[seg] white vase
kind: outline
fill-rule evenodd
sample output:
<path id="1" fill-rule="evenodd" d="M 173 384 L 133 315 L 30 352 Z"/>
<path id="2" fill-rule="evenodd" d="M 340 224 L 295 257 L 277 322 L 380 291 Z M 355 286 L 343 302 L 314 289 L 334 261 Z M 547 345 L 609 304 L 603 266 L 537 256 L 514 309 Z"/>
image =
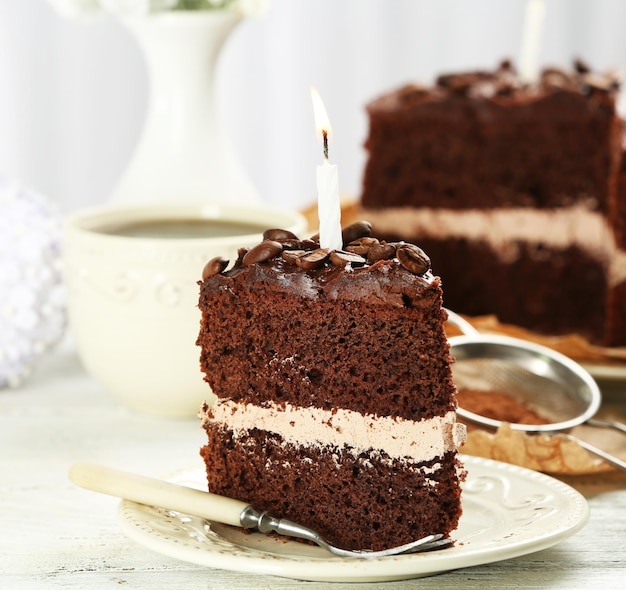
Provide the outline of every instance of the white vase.
<path id="1" fill-rule="evenodd" d="M 223 130 L 216 103 L 215 88 L 215 73 L 219 55 L 225 41 L 241 19 L 239 15 L 225 11 L 171 11 L 122 20 L 136 38 L 146 60 L 150 82 L 149 105 L 143 130 L 135 152 L 111 200 L 116 203 L 210 202 L 259 203 L 258 194 L 244 173 Z"/>

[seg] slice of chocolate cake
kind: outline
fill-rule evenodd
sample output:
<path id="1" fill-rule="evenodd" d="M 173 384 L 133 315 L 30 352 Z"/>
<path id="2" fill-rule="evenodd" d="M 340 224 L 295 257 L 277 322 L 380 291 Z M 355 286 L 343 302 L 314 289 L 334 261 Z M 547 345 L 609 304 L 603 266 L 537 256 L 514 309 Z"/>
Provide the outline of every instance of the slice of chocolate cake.
<path id="1" fill-rule="evenodd" d="M 250 250 L 242 249 L 233 267 L 225 271 L 227 262 L 213 259 L 205 268 L 200 294 L 201 328 L 197 343 L 201 348 L 201 366 L 218 400 L 213 408 L 203 407 L 202 416 L 209 443 L 202 449 L 210 491 L 251 503 L 258 508 L 309 526 L 343 548 L 381 550 L 437 533 L 449 534 L 457 525 L 461 513 L 460 486 L 464 474 L 457 458 L 457 446 L 464 437 L 464 427 L 455 423 L 456 401 L 444 324 L 446 318 L 439 279 L 431 273 L 429 260 L 420 248 L 406 243 L 389 244 L 370 237 L 370 224 L 360 222 L 344 230 L 344 251 L 322 250 L 316 240 L 301 240 L 278 229 L 266 232 L 265 241 Z"/>
<path id="2" fill-rule="evenodd" d="M 546 334 L 579 333 L 595 343 L 626 346 L 626 204 L 617 191 L 622 154 L 623 124 L 615 109 L 618 84 L 614 75 L 594 73 L 578 61 L 573 71 L 546 69 L 535 84 L 522 83 L 510 63 L 503 63 L 497 70 L 440 76 L 433 86 L 408 86 L 381 96 L 368 105 L 369 132 L 366 144 L 368 159 L 364 176 L 362 205 L 377 234 L 391 240 L 400 237 L 419 243 L 429 254 L 445 286 L 447 307 L 469 315 L 495 314 L 503 322 L 515 324 Z"/>

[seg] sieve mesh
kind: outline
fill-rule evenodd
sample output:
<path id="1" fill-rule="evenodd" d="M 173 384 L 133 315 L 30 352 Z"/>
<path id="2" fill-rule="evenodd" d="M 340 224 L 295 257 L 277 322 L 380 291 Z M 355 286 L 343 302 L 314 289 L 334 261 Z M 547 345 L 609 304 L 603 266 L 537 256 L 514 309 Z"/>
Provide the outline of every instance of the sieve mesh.
<path id="1" fill-rule="evenodd" d="M 547 422 L 554 423 L 575 419 L 587 410 L 589 404 L 571 384 L 561 380 L 558 374 L 551 373 L 547 376 L 530 370 L 515 360 L 492 358 L 467 358 L 457 360 L 452 366 L 454 382 L 459 390 L 465 389 L 504 394 L 543 417 Z"/>

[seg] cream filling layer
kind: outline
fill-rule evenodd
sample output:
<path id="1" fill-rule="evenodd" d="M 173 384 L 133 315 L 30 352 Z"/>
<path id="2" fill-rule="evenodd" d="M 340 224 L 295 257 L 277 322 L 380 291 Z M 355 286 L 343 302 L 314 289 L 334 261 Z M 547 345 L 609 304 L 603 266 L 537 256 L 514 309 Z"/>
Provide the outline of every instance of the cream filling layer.
<path id="1" fill-rule="evenodd" d="M 365 415 L 345 409 L 330 411 L 314 408 L 303 408 L 288 404 L 284 405 L 271 404 L 262 407 L 251 404 L 240 404 L 229 401 L 218 400 L 215 405 L 203 414 L 203 424 L 208 422 L 220 424 L 233 431 L 235 436 L 240 436 L 255 428 L 279 434 L 286 442 L 304 446 L 323 446 L 350 447 L 356 455 L 371 449 L 383 451 L 393 458 L 399 459 L 408 457 L 421 462 L 441 457 L 446 452 L 455 450 L 466 440 L 465 426 L 456 422 L 456 414 L 453 410 L 440 417 L 418 421 L 383 416 Z"/>
<path id="2" fill-rule="evenodd" d="M 601 214 L 590 210 L 583 205 L 577 205 L 569 208 L 542 210 L 527 208 L 513 208 L 486 210 L 460 210 L 402 207 L 379 210 L 368 209 L 364 213 L 365 217 L 375 225 L 377 232 L 389 232 L 405 234 L 411 239 L 421 235 L 440 239 L 457 238 L 487 242 L 504 262 L 514 262 L 518 257 L 518 247 L 516 241 L 562 249 L 572 245 L 578 246 L 604 262 L 609 270 L 609 283 L 614 285 L 626 280 L 626 252 L 618 248 L 610 228 Z M 537 248 L 536 259 L 540 260 L 550 255 Z"/>

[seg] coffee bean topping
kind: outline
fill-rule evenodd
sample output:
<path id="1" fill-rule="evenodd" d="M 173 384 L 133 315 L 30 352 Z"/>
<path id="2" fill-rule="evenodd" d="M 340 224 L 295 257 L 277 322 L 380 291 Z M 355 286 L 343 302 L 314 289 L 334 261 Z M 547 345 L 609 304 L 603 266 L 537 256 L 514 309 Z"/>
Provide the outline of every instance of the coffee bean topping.
<path id="1" fill-rule="evenodd" d="M 281 242 L 288 240 L 298 240 L 297 236 L 289 230 L 275 228 L 266 230 L 263 234 L 263 240 L 271 240 Z"/>
<path id="2" fill-rule="evenodd" d="M 283 250 L 282 255 L 281 254 L 283 260 L 290 264 L 296 264 L 296 259 L 305 254 L 306 254 L 306 250 Z"/>
<path id="3" fill-rule="evenodd" d="M 517 92 L 553 91 L 581 92 L 585 94 L 612 94 L 620 88 L 622 76 L 614 72 L 593 72 L 589 65 L 578 59 L 574 61 L 573 68 L 566 69 L 550 67 L 545 69 L 541 72 L 538 84 L 530 84 L 521 79 L 510 61 L 502 62 L 499 67 L 492 71 L 483 71 L 465 72 L 442 75 L 438 77 L 436 83 L 439 89 L 431 90 L 431 94 L 437 95 L 442 90 L 451 95 L 488 98 L 496 96 L 503 97 L 512 96 Z M 399 95 L 403 101 L 406 90 L 400 90 Z"/>
<path id="4" fill-rule="evenodd" d="M 245 254 L 242 261 L 244 266 L 248 266 L 257 263 L 264 262 L 272 258 L 282 252 L 282 246 L 279 242 L 272 240 L 265 240 L 251 249 Z"/>
<path id="5" fill-rule="evenodd" d="M 296 265 L 305 270 L 310 270 L 315 269 L 323 265 L 325 261 L 329 258 L 330 250 L 326 248 L 319 248 L 296 258 Z"/>
<path id="6" fill-rule="evenodd" d="M 430 90 L 427 86 L 416 84 L 407 84 L 399 90 L 399 98 L 404 102 L 408 102 L 412 100 L 412 99 L 416 99 L 429 94 Z"/>
<path id="7" fill-rule="evenodd" d="M 342 235 L 344 242 L 349 241 L 342 251 L 319 247 L 319 242 L 309 238 L 302 240 L 287 230 L 279 229 L 269 229 L 264 232 L 264 240 L 249 250 L 240 249 L 240 258 L 236 265 L 247 266 L 265 262 L 280 256 L 285 263 L 296 266 L 305 271 L 310 271 L 325 267 L 333 266 L 342 269 L 348 267 L 357 268 L 396 258 L 403 268 L 416 275 L 424 275 L 431 267 L 429 258 L 419 246 L 404 242 L 387 243 L 371 236 L 372 228 L 368 221 L 360 221 L 343 228 Z M 203 269 L 203 279 L 223 273 L 230 262 L 220 257 L 216 257 L 208 262 Z"/>
<path id="8" fill-rule="evenodd" d="M 368 237 L 363 237 L 349 243 L 345 248 L 346 251 L 364 256 L 368 256 L 367 255 L 371 247 L 379 243 L 379 242 L 376 238 Z"/>
<path id="9" fill-rule="evenodd" d="M 342 240 L 344 245 L 348 244 L 360 238 L 371 236 L 372 230 L 371 222 L 363 221 L 358 221 L 342 229 Z"/>
<path id="10" fill-rule="evenodd" d="M 335 250 L 330 253 L 330 259 L 333 264 L 337 266 L 345 266 L 350 263 L 353 266 L 362 266 L 366 264 L 367 260 L 360 255 L 345 251 L 339 251 Z"/>
<path id="11" fill-rule="evenodd" d="M 422 249 L 412 244 L 400 244 L 397 249 L 396 254 L 397 257 L 402 266 L 414 274 L 419 275 L 423 275 L 430 269 L 431 263 L 429 258 Z"/>
<path id="12" fill-rule="evenodd" d="M 203 269 L 202 275 L 202 279 L 205 280 L 211 277 L 222 273 L 229 264 L 229 260 L 223 258 L 219 256 L 213 258 L 207 262 Z"/>
<path id="13" fill-rule="evenodd" d="M 375 244 L 369 249 L 367 255 L 367 263 L 372 264 L 381 260 L 388 260 L 394 258 L 396 255 L 396 248 L 393 244 L 383 243 Z"/>

